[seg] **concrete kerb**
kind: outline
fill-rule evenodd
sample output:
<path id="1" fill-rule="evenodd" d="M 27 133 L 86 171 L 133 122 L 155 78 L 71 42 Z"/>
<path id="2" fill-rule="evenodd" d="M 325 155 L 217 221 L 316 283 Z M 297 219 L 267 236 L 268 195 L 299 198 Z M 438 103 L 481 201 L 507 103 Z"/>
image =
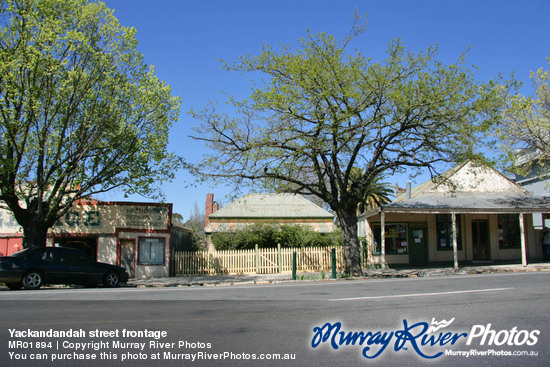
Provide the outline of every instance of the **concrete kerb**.
<path id="1" fill-rule="evenodd" d="M 218 286 L 251 285 L 285 284 L 296 282 L 344 281 L 348 280 L 369 279 L 426 277 L 449 276 L 461 276 L 471 274 L 480 274 L 522 272 L 550 271 L 550 263 L 537 263 L 524 267 L 520 264 L 504 265 L 465 266 L 456 270 L 452 268 L 392 269 L 369 269 L 364 271 L 364 277 L 340 277 L 336 279 L 329 278 L 330 274 L 322 273 L 298 273 L 298 280 L 292 280 L 292 273 L 265 274 L 223 275 L 203 276 L 186 276 L 146 279 L 131 279 L 125 286 L 130 287 L 203 287 L 207 286 L 214 287 Z M 322 275 L 326 276 L 322 280 Z"/>
<path id="2" fill-rule="evenodd" d="M 203 276 L 187 276 L 144 279 L 130 279 L 128 283 L 121 286 L 126 287 L 142 288 L 151 287 L 207 287 L 248 286 L 278 284 L 286 284 L 310 282 L 331 282 L 373 279 L 402 278 L 451 276 L 460 276 L 478 274 L 550 271 L 550 262 L 529 264 L 526 268 L 519 264 L 496 265 L 465 266 L 455 270 L 449 267 L 444 268 L 398 269 L 368 269 L 364 271 L 364 276 L 356 277 L 341 277 L 337 279 L 330 279 L 330 272 L 318 273 L 298 273 L 298 280 L 292 280 L 292 273 L 266 274 L 223 275 Z M 67 285 L 48 285 L 43 288 L 65 288 Z M 4 291 L 8 288 L 0 284 L 0 290 Z M 327 278 L 321 279 L 322 273 Z"/>

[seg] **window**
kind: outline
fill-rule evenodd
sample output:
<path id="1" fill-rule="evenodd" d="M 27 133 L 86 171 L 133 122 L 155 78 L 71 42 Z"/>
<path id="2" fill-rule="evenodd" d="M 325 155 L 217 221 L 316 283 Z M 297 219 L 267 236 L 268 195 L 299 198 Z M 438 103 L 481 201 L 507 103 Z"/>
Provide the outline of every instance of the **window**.
<path id="1" fill-rule="evenodd" d="M 58 252 L 62 257 L 62 261 L 67 262 L 71 264 L 82 264 L 89 263 L 92 259 L 85 254 L 79 251 L 71 250 L 66 250 L 64 251 L 58 251 Z"/>
<path id="2" fill-rule="evenodd" d="M 499 249 L 509 249 L 520 248 L 521 246 L 519 218 L 518 215 L 512 214 L 499 214 L 498 217 L 499 244 Z"/>
<path id="3" fill-rule="evenodd" d="M 164 265 L 164 258 L 165 240 L 162 238 L 140 238 L 139 243 L 139 256 L 138 263 L 144 265 Z"/>
<path id="4" fill-rule="evenodd" d="M 444 251 L 453 250 L 452 214 L 436 214 L 436 221 L 437 243 L 437 251 Z M 462 251 L 461 219 L 461 215 L 456 215 L 457 233 L 457 249 Z"/>
<path id="5" fill-rule="evenodd" d="M 408 242 L 407 239 L 407 224 L 386 224 L 385 227 L 385 254 L 403 254 L 407 253 Z M 373 225 L 373 230 L 375 242 L 375 254 L 381 254 L 381 225 Z"/>

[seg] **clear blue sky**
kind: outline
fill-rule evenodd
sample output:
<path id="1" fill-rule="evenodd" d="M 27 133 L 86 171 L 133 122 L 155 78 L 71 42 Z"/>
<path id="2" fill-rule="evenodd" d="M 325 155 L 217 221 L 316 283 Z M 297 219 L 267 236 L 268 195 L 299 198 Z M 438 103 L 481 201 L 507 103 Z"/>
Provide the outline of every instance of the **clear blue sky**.
<path id="1" fill-rule="evenodd" d="M 297 39 L 305 37 L 307 29 L 314 33 L 327 32 L 341 38 L 348 33 L 355 7 L 362 14 L 368 13 L 367 31 L 354 41 L 353 46 L 374 59 L 384 59 L 386 47 L 392 39 L 400 37 L 408 50 L 419 51 L 438 43 L 440 60 L 451 64 L 469 47 L 467 62 L 478 67 L 477 77 L 481 80 L 488 80 L 500 73 L 505 77 L 514 72 L 517 79 L 525 83 L 521 93 L 531 94 L 529 72 L 548 65 L 546 58 L 550 56 L 550 0 L 465 0 L 455 1 L 431 0 L 229 0 L 105 0 L 107 6 L 115 10 L 114 14 L 123 25 L 137 28 L 138 49 L 145 55 L 146 62 L 155 66 L 157 76 L 171 85 L 173 94 L 181 97 L 182 103 L 179 121 L 172 127 L 170 149 L 190 160 L 198 160 L 204 151 L 204 145 L 189 138 L 192 126 L 197 123 L 186 113 L 192 108 L 199 109 L 211 101 L 218 101 L 222 106 L 229 96 L 246 99 L 250 90 L 251 75 L 225 71 L 221 67 L 220 59 L 230 62 L 237 60 L 240 55 L 257 55 L 265 43 L 295 45 Z M 187 187 L 194 179 L 181 171 L 173 183 L 165 185 L 166 201 L 174 204 L 174 211 L 188 218 L 196 201 L 203 210 L 206 194 L 211 191 L 227 205 L 227 189 L 204 184 L 197 188 Z M 124 200 L 123 194 L 110 193 L 101 198 L 107 200 Z M 134 201 L 146 201 L 140 197 L 130 197 Z"/>

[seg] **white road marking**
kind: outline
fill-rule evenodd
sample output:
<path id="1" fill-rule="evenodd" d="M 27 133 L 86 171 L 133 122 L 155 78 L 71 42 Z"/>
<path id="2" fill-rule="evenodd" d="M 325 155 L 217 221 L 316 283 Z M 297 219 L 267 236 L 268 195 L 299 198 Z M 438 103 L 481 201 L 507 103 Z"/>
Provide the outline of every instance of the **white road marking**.
<path id="1" fill-rule="evenodd" d="M 475 293 L 492 292 L 509 290 L 513 290 L 515 288 L 493 288 L 489 289 L 466 290 L 458 291 L 438 292 L 430 293 L 426 293 L 404 294 L 394 295 L 374 296 L 356 297 L 350 298 L 346 298 L 330 299 L 327 301 L 340 301 L 363 300 L 370 300 L 392 298 L 420 297 L 447 295 L 456 294 Z"/>

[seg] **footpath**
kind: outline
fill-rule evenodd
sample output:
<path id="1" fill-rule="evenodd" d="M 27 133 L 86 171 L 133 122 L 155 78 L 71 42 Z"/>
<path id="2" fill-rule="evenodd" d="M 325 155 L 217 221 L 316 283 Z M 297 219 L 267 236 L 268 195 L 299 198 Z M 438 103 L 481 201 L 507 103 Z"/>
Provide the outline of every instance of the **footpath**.
<path id="1" fill-rule="evenodd" d="M 125 286 L 130 287 L 190 287 L 213 286 L 252 285 L 259 285 L 314 281 L 346 281 L 364 279 L 399 278 L 450 276 L 462 276 L 470 274 L 479 274 L 523 272 L 550 271 L 550 262 L 529 264 L 525 267 L 520 264 L 492 265 L 480 265 L 464 266 L 455 271 L 452 267 L 430 268 L 408 268 L 386 269 L 370 269 L 364 271 L 364 276 L 354 277 L 342 277 L 337 273 L 337 279 L 331 279 L 331 272 L 311 273 L 297 273 L 296 280 L 292 279 L 292 273 L 262 274 L 222 275 L 183 276 L 142 279 L 130 279 Z"/>

